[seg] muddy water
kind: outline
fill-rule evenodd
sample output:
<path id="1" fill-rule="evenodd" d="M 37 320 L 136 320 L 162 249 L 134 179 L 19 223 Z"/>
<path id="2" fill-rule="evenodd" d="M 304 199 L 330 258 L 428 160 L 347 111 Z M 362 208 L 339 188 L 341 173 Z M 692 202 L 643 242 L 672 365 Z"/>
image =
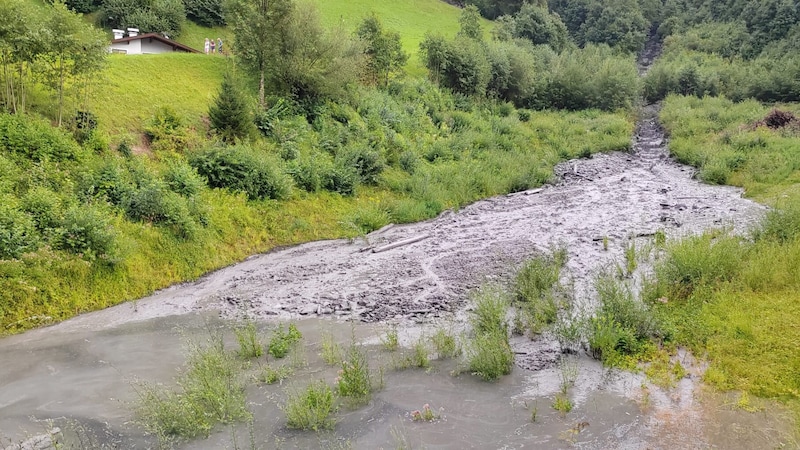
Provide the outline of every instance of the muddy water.
<path id="1" fill-rule="evenodd" d="M 427 448 L 769 448 L 791 441 L 784 420 L 778 413 L 750 414 L 730 408 L 731 399 L 704 393 L 699 382 L 702 367 L 685 354 L 681 357 L 691 373 L 672 390 L 651 386 L 639 375 L 609 372 L 582 354 L 559 366 L 560 350 L 552 338 L 514 340 L 518 366 L 511 375 L 494 384 L 481 383 L 469 375 L 451 376 L 455 362 L 435 363 L 432 370 L 392 370 L 391 356 L 371 346 L 373 365 L 386 367 L 385 386 L 366 407 L 341 411 L 335 432 L 326 435 L 287 431 L 280 407 L 288 390 L 320 377 L 331 383 L 337 374 L 318 360 L 320 330 L 327 329 L 345 344 L 354 333 L 361 342 L 374 343 L 387 322 L 400 323 L 406 345 L 437 324 L 462 327 L 468 291 L 484 281 L 503 280 L 521 260 L 560 244 L 569 251 L 568 278 L 578 300 L 592 307 L 591 279 L 596 272 L 620 259 L 629 239 L 645 240 L 659 229 L 673 237 L 721 226 L 744 232 L 763 215 L 763 207 L 742 198 L 739 189 L 704 185 L 693 179 L 693 170 L 669 159 L 665 139 L 656 119 L 658 106 L 644 107 L 630 153 L 613 153 L 567 162 L 557 167 L 557 182 L 540 189 L 489 199 L 423 223 L 390 227 L 355 241 L 316 242 L 259 255 L 193 282 L 175 286 L 140 300 L 0 341 L 0 447 L 45 433 L 48 418 L 63 430 L 82 428 L 83 447 L 148 448 L 155 444 L 132 421 L 131 403 L 136 397 L 131 383 L 137 379 L 170 384 L 184 359 L 186 339 L 202 339 L 209 327 L 230 327 L 223 321 L 246 313 L 266 326 L 280 320 L 298 320 L 306 337 L 308 366 L 284 386 L 249 385 L 248 402 L 254 417 L 253 432 L 261 448 L 398 448 L 402 443 Z M 247 426 L 217 429 L 210 437 L 181 445 L 193 449 L 234 448 L 249 448 Z M 551 407 L 566 367 L 578 375 L 568 394 L 576 407 L 563 417 Z M 427 403 L 441 416 L 435 423 L 411 422 L 409 413 Z M 413 243 L 377 253 L 372 250 L 409 239 L 420 239 Z M 609 239 L 609 250 L 603 249 L 603 237 Z"/>

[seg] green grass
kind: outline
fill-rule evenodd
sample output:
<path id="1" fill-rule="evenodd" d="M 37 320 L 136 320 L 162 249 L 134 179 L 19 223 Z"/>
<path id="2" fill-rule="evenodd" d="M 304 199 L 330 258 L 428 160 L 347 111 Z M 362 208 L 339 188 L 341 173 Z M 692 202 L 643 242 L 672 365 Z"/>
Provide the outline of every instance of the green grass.
<path id="1" fill-rule="evenodd" d="M 712 232 L 666 245 L 666 254 L 656 265 L 656 280 L 644 289 L 650 300 L 662 299 L 654 304 L 655 311 L 673 328 L 673 343 L 690 347 L 696 355 L 705 355 L 710 363 L 703 380 L 720 389 L 741 391 L 743 396 L 754 395 L 784 402 L 800 416 L 800 306 L 800 170 L 800 132 L 795 128 L 773 130 L 752 125 L 765 117 L 772 107 L 753 101 L 733 103 L 723 98 L 688 98 L 672 96 L 665 101 L 661 116 L 671 136 L 670 148 L 678 158 L 699 168 L 701 177 L 709 181 L 743 186 L 748 196 L 776 207 L 748 239 Z M 800 104 L 789 104 L 777 108 L 798 113 Z"/>
<path id="2" fill-rule="evenodd" d="M 752 100 L 734 103 L 724 98 L 708 97 L 701 99 L 693 97 L 670 96 L 665 100 L 661 115 L 661 119 L 670 136 L 670 151 L 682 162 L 698 167 L 700 178 L 710 183 L 735 185 L 743 187 L 747 196 L 772 205 L 784 196 L 800 195 L 800 129 L 771 130 L 765 127 L 753 127 L 754 123 L 764 118 L 772 108 Z M 779 109 L 791 111 L 800 116 L 800 104 L 776 105 Z"/>
<path id="3" fill-rule="evenodd" d="M 201 117 L 207 115 L 208 106 L 218 91 L 222 76 L 229 62 L 226 58 L 194 54 L 173 53 L 160 55 L 109 55 L 106 69 L 92 99 L 92 110 L 98 115 L 100 128 L 113 136 L 130 131 L 141 131 L 144 124 L 160 106 L 170 106 L 180 114 L 185 116 L 194 124 L 199 123 Z"/>
<path id="4" fill-rule="evenodd" d="M 439 0 L 400 0 L 393 2 L 386 2 L 367 0 L 319 0 L 311 2 L 318 7 L 324 24 L 330 27 L 340 26 L 349 31 L 355 30 L 363 19 L 373 12 L 379 17 L 385 28 L 400 33 L 404 50 L 411 56 L 407 66 L 408 73 L 412 76 L 424 75 L 425 69 L 417 54 L 421 43 L 426 33 L 440 33 L 448 37 L 453 37 L 459 29 L 458 20 L 462 11 L 459 8 Z M 494 23 L 482 19 L 481 23 L 487 39 Z"/>

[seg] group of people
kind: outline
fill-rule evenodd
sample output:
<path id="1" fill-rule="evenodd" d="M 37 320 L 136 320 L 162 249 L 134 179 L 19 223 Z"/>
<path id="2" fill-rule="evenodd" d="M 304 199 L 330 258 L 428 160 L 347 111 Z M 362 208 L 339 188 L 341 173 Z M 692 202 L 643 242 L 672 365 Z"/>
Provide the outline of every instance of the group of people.
<path id="1" fill-rule="evenodd" d="M 213 39 L 205 38 L 204 48 L 205 54 L 214 53 L 218 53 L 223 54 L 223 42 L 221 38 L 217 38 L 216 41 Z"/>

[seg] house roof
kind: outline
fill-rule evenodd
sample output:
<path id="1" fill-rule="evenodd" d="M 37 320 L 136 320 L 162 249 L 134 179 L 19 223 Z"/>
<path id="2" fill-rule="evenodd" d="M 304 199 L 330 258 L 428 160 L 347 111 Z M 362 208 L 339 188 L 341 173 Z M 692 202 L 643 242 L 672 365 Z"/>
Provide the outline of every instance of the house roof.
<path id="1" fill-rule="evenodd" d="M 145 34 L 117 39 L 111 41 L 112 44 L 129 42 L 136 40 L 147 39 L 147 38 L 159 41 L 167 45 L 172 46 L 174 50 L 179 50 L 191 53 L 201 53 L 197 50 L 167 38 L 157 33 L 148 33 Z"/>

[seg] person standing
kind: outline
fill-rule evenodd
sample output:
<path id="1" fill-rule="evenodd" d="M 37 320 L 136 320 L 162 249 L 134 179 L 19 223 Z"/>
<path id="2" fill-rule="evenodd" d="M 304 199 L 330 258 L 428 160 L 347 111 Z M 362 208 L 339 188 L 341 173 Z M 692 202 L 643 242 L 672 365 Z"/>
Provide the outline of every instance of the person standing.
<path id="1" fill-rule="evenodd" d="M 223 42 L 221 38 L 217 38 L 217 52 L 221 54 L 223 53 Z"/>
<path id="2" fill-rule="evenodd" d="M 205 38 L 204 48 L 205 54 L 209 54 L 210 46 L 210 42 L 209 38 Z"/>
<path id="3" fill-rule="evenodd" d="M 215 53 L 215 42 L 212 38 L 210 41 L 210 51 L 212 54 Z"/>

